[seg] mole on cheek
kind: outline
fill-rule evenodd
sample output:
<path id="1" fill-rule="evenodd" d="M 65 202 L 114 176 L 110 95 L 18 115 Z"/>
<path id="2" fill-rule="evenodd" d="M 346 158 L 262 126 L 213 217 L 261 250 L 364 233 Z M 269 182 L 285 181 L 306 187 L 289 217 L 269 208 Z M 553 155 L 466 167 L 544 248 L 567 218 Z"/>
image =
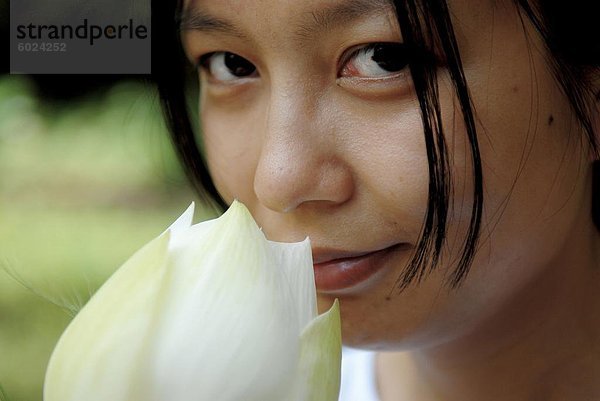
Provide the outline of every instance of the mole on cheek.
<path id="1" fill-rule="evenodd" d="M 548 124 L 549 126 L 553 124 L 554 120 L 554 118 L 552 114 L 550 114 L 548 120 Z"/>

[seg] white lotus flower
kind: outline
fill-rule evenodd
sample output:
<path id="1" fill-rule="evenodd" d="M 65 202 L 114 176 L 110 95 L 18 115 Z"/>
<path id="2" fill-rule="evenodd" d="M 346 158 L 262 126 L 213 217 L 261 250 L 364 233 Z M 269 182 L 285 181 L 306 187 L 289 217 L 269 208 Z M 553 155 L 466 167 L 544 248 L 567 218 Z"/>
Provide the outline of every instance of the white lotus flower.
<path id="1" fill-rule="evenodd" d="M 341 348 L 339 307 L 337 300 L 328 312 L 317 317 L 316 298 L 309 240 L 290 244 L 267 241 L 243 204 L 236 202 L 218 219 L 192 225 L 193 205 L 164 233 L 137 252 L 115 273 L 78 314 L 61 337 L 51 358 L 46 375 L 44 401 L 318 401 L 336 401 L 339 389 Z"/>

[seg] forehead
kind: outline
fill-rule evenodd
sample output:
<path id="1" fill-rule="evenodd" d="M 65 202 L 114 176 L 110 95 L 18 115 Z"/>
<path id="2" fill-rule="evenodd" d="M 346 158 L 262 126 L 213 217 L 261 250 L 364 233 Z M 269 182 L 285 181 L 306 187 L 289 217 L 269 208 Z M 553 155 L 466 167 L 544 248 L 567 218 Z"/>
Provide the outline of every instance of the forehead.
<path id="1" fill-rule="evenodd" d="M 181 17 L 182 27 L 189 29 L 231 30 L 233 21 L 238 28 L 246 27 L 253 30 L 270 29 L 282 29 L 306 34 L 319 28 L 334 28 L 339 25 L 347 24 L 359 18 L 371 15 L 389 15 L 393 9 L 390 1 L 386 0 L 307 0 L 303 1 L 289 0 L 221 0 L 217 2 L 209 0 L 187 0 L 184 4 L 184 10 Z"/>
<path id="2" fill-rule="evenodd" d="M 218 0 L 184 0 L 184 5 L 180 20 L 183 31 L 203 31 L 207 33 L 231 34 L 245 39 L 254 39 L 258 36 L 262 39 L 278 40 L 290 34 L 307 39 L 317 39 L 321 33 L 334 32 L 339 28 L 348 27 L 359 20 L 387 15 L 388 24 L 397 25 L 392 0 Z M 508 13 L 514 18 L 514 3 L 506 0 L 448 0 L 447 2 L 459 41 L 465 40 L 470 36 L 480 37 L 482 33 L 488 31 Z M 430 7 L 423 7 L 425 11 Z M 427 4 L 427 0 L 421 2 Z"/>
<path id="3" fill-rule="evenodd" d="M 392 7 L 392 0 L 305 0 L 301 1 L 295 0 L 222 0 L 218 1 L 210 0 L 184 0 L 184 9 L 196 8 L 203 9 L 209 8 L 213 9 L 228 10 L 235 14 L 244 14 L 259 10 L 264 12 L 259 17 L 268 17 L 272 15 L 297 14 L 303 11 L 309 13 L 314 10 L 320 10 L 334 9 L 340 12 L 348 11 L 353 12 L 368 12 L 373 10 Z"/>

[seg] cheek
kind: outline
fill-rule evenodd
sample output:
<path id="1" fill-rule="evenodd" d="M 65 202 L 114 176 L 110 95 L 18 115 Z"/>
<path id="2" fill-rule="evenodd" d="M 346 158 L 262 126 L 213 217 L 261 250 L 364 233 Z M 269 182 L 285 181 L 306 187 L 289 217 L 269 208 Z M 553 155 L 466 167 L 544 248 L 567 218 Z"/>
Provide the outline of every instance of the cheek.
<path id="1" fill-rule="evenodd" d="M 563 95 L 536 44 L 527 43 L 522 32 L 502 31 L 502 24 L 497 24 L 495 32 L 494 53 L 490 55 L 489 48 L 469 49 L 478 57 L 465 57 L 467 77 L 475 109 L 484 180 L 484 204 L 479 249 L 464 286 L 459 289 L 458 296 L 444 306 L 447 317 L 461 317 L 473 325 L 479 324 L 502 310 L 510 310 L 517 316 L 523 311 L 533 288 L 540 288 L 552 278 L 559 284 L 567 279 L 569 273 L 564 267 L 569 256 L 578 246 L 579 229 L 589 217 L 589 194 L 585 184 L 585 147 L 581 146 L 582 132 L 573 119 L 569 104 Z M 470 169 L 456 171 L 457 180 L 464 176 L 467 194 L 471 191 Z M 471 200 L 467 195 L 465 202 L 466 214 L 461 214 L 455 222 L 465 223 L 470 215 Z M 455 147 L 455 162 L 460 160 L 460 147 Z M 460 137 L 465 130 L 460 121 L 457 126 Z M 465 151 L 463 161 L 469 166 L 469 153 Z M 453 320 L 440 317 L 439 322 Z M 450 332 L 451 323 L 444 331 Z M 507 59 L 506 54 L 515 55 Z"/>
<path id="2" fill-rule="evenodd" d="M 254 172 L 260 152 L 260 142 L 255 132 L 255 120 L 250 113 L 240 111 L 233 112 L 206 104 L 201 111 L 203 145 L 209 170 L 216 186 L 227 203 L 237 199 L 244 201 L 250 198 L 253 193 Z"/>
<path id="3" fill-rule="evenodd" d="M 569 103 L 558 86 L 542 54 L 520 33 L 513 40 L 497 41 L 491 68 L 476 70 L 471 77 L 473 98 L 480 122 L 478 129 L 483 164 L 485 206 L 483 223 L 490 236 L 487 251 L 497 266 L 515 267 L 515 274 L 525 276 L 547 266 L 549 262 L 557 257 L 557 250 L 563 247 L 578 216 L 585 195 L 583 181 L 585 154 L 581 145 L 582 134 L 574 123 Z M 513 59 L 502 58 L 499 54 L 515 54 Z"/>
<path id="4" fill-rule="evenodd" d="M 365 142 L 356 144 L 362 148 L 357 157 L 357 164 L 365 166 L 358 171 L 370 176 L 362 181 L 370 192 L 389 199 L 389 202 L 395 204 L 397 209 L 409 211 L 422 217 L 424 211 L 422 207 L 427 193 L 427 187 L 428 169 L 420 116 L 411 110 L 406 113 L 400 109 L 389 119 L 371 119 L 367 125 L 363 120 L 363 131 L 370 133 L 361 138 Z M 362 123 L 356 122 L 357 127 Z"/>
<path id="5" fill-rule="evenodd" d="M 336 102 L 341 106 L 333 118 L 337 123 L 337 128 L 339 148 L 352 167 L 356 189 L 357 202 L 361 207 L 374 209 L 378 215 L 402 227 L 403 231 L 411 234 L 407 240 L 413 242 L 418 239 L 427 204 L 428 186 L 428 166 L 420 111 L 417 102 L 404 98 L 393 101 L 374 104 L 362 101 Z"/>

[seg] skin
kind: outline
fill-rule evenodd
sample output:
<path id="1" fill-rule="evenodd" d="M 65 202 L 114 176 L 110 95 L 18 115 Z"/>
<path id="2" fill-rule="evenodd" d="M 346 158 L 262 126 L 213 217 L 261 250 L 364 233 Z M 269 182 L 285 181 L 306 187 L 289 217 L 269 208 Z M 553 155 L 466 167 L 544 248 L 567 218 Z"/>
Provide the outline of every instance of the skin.
<path id="1" fill-rule="evenodd" d="M 448 237 L 439 268 L 418 285 L 394 293 L 394 282 L 406 265 L 418 240 L 426 205 L 428 173 L 420 111 L 407 69 L 378 79 L 362 75 L 352 59 L 344 65 L 344 57 L 353 49 L 372 42 L 398 42 L 402 40 L 393 15 L 385 6 L 339 25 L 333 23 L 314 32 L 300 28 L 315 20 L 313 12 L 344 3 L 340 0 L 275 1 L 199 0 L 186 4 L 188 10 L 199 10 L 230 23 L 243 37 L 224 30 L 186 29 L 182 37 L 188 58 L 195 62 L 204 54 L 225 50 L 245 58 L 257 67 L 257 75 L 225 83 L 201 68 L 201 122 L 208 165 L 216 185 L 227 202 L 237 198 L 246 204 L 269 239 L 288 242 L 310 237 L 313 246 L 360 252 L 380 249 L 399 242 L 407 245 L 387 259 L 385 268 L 362 285 L 338 292 L 318 292 L 319 308 L 325 311 L 337 297 L 341 302 L 344 344 L 378 350 L 377 375 L 382 400 L 588 400 L 600 398 L 600 331 L 598 286 L 600 282 L 600 236 L 591 219 L 591 162 L 595 158 L 547 64 L 541 42 L 526 18 L 522 21 L 512 3 L 457 0 L 449 1 L 464 68 L 476 112 L 483 168 L 485 201 L 481 242 L 468 278 L 457 290 L 449 290 L 444 280 L 459 255 L 470 214 L 472 179 L 464 125 L 444 66 L 439 69 L 440 101 L 453 169 L 454 193 Z"/>

